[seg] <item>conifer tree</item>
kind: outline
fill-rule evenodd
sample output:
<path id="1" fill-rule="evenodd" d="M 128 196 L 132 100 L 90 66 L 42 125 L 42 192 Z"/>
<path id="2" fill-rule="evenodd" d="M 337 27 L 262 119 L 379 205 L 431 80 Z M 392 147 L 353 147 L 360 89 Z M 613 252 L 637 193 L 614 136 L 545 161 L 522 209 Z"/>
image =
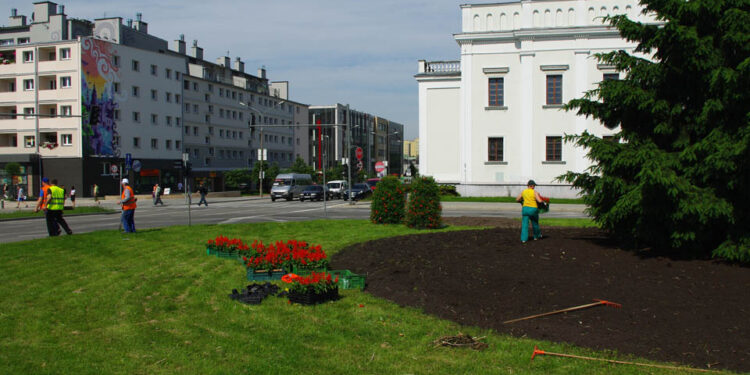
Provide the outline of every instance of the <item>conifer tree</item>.
<path id="1" fill-rule="evenodd" d="M 633 55 L 620 50 L 596 56 L 601 63 L 613 65 L 621 72 L 621 80 L 606 80 L 582 98 L 569 102 L 565 108 L 594 118 L 610 129 L 620 127 L 614 141 L 599 138 L 587 132 L 565 138 L 586 149 L 593 166 L 583 173 L 569 172 L 559 178 L 581 189 L 588 211 L 599 224 L 619 238 L 633 241 L 635 245 L 676 253 L 708 254 L 750 263 L 750 188 L 750 0 L 641 0 L 646 11 L 656 16 L 660 24 L 645 24 L 633 21 L 622 15 L 606 18 L 624 38 L 638 44 Z"/>

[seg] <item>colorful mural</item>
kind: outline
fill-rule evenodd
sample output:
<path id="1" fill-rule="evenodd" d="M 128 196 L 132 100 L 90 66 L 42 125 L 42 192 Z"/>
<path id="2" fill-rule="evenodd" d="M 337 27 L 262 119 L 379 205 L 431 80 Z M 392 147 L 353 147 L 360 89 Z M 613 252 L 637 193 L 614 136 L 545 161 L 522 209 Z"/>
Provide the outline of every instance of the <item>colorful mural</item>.
<path id="1" fill-rule="evenodd" d="M 114 83 L 120 81 L 119 71 L 118 67 L 112 64 L 112 56 L 116 54 L 115 46 L 107 42 L 91 38 L 85 38 L 81 40 L 82 72 L 82 123 L 84 150 L 84 156 L 101 156 L 120 157 L 119 145 L 115 142 L 118 133 L 114 115 L 118 105 L 115 99 Z"/>

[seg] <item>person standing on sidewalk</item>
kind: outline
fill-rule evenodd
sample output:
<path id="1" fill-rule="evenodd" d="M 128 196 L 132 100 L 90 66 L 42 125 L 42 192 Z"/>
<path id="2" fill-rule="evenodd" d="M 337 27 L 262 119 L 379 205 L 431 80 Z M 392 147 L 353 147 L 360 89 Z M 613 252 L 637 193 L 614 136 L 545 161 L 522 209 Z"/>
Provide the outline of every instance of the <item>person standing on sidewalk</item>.
<path id="1" fill-rule="evenodd" d="M 74 185 L 72 185 L 71 188 L 69 196 L 72 204 L 72 208 L 75 209 L 76 205 L 75 201 L 76 195 L 76 190 Z"/>
<path id="2" fill-rule="evenodd" d="M 122 207 L 122 214 L 121 219 L 125 234 L 126 233 L 135 233 L 134 218 L 134 212 L 137 206 L 137 200 L 132 189 L 129 185 L 129 180 L 125 178 L 121 180 L 122 190 L 121 200 L 119 203 Z"/>
<path id="3" fill-rule="evenodd" d="M 93 190 L 94 199 L 97 205 L 100 205 L 99 198 L 100 194 L 100 190 L 98 185 L 94 183 Z"/>
<path id="4" fill-rule="evenodd" d="M 49 236 L 58 236 L 60 233 L 59 227 L 62 227 L 68 235 L 72 235 L 73 233 L 64 218 L 63 215 L 65 196 L 65 190 L 57 186 L 58 181 L 54 178 L 49 186 L 46 202 L 46 211 L 45 215 L 47 220 L 47 224 Z M 50 230 L 54 227 L 54 232 Z"/>
<path id="5" fill-rule="evenodd" d="M 46 177 L 42 177 L 42 185 L 34 212 L 35 213 L 39 212 L 40 210 L 44 210 L 45 214 L 46 224 L 49 236 L 56 236 L 59 232 L 59 227 L 57 223 L 49 217 L 49 214 L 46 208 L 49 192 L 49 179 Z"/>
<path id="6" fill-rule="evenodd" d="M 208 192 L 207 189 L 203 183 L 202 182 L 198 190 L 201 198 L 198 204 L 198 206 L 200 206 L 202 202 L 207 208 L 207 205 L 206 196 Z"/>
<path id="7" fill-rule="evenodd" d="M 539 193 L 535 191 L 536 184 L 534 180 L 529 180 L 527 184 L 527 188 L 521 192 L 515 200 L 522 203 L 522 219 L 521 242 L 526 243 L 528 239 L 529 220 L 533 227 L 533 239 L 536 240 L 542 237 L 538 222 L 539 220 L 539 214 L 538 203 L 542 203 L 543 201 Z"/>
<path id="8" fill-rule="evenodd" d="M 162 200 L 161 201 L 162 189 L 158 183 L 154 185 L 153 190 L 153 205 L 155 206 L 160 203 L 161 203 L 162 207 L 164 204 Z"/>
<path id="9" fill-rule="evenodd" d="M 25 200 L 24 190 L 22 186 L 23 185 L 18 185 L 17 196 L 17 208 L 20 208 L 20 204 Z M 27 204 L 26 207 L 28 207 Z"/>

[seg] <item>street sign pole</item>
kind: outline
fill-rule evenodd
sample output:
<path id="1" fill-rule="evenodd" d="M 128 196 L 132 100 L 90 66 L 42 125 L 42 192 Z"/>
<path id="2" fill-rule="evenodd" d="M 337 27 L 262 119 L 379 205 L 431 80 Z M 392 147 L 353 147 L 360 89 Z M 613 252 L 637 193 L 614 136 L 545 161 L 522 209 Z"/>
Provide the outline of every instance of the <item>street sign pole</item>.
<path id="1" fill-rule="evenodd" d="M 189 153 L 182 153 L 183 178 L 184 184 L 183 186 L 185 190 L 186 199 L 188 215 L 188 226 L 191 226 L 191 201 L 190 190 L 187 184 L 187 173 L 186 175 L 187 168 L 187 164 L 189 160 Z"/>
<path id="2" fill-rule="evenodd" d="M 347 124 L 346 122 L 347 130 L 347 159 L 349 159 L 351 154 L 351 134 L 352 128 L 350 122 L 352 117 L 350 114 L 350 107 L 348 103 L 346 107 L 347 119 Z M 351 179 L 351 162 L 347 163 L 348 183 L 348 189 L 349 205 L 353 205 L 354 201 L 351 195 L 351 186 L 352 188 Z"/>

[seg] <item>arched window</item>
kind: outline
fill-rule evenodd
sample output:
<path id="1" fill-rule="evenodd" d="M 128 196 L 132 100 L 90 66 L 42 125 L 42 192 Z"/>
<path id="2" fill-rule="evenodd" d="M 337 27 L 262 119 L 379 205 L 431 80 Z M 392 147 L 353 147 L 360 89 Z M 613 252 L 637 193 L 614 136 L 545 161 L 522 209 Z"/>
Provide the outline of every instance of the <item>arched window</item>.
<path id="1" fill-rule="evenodd" d="M 559 27 L 562 26 L 566 26 L 564 25 L 565 19 L 564 21 L 563 11 L 560 9 L 559 8 L 556 12 L 555 22 L 555 26 Z"/>
<path id="2" fill-rule="evenodd" d="M 575 10 L 572 8 L 571 7 L 568 11 L 568 25 L 570 26 L 574 26 L 576 25 Z"/>
<path id="3" fill-rule="evenodd" d="M 473 22 L 473 31 L 480 31 L 481 29 L 481 21 L 479 15 L 474 15 Z"/>
<path id="4" fill-rule="evenodd" d="M 494 18 L 492 14 L 487 14 L 486 17 L 486 28 L 488 31 L 491 30 L 496 30 L 497 28 L 494 22 Z"/>
<path id="5" fill-rule="evenodd" d="M 536 27 L 540 27 L 541 24 L 540 15 L 539 11 L 535 10 L 533 13 L 533 26 Z"/>
<path id="6" fill-rule="evenodd" d="M 507 21 L 508 23 L 507 17 L 505 13 L 502 13 L 500 16 L 500 30 L 507 30 L 508 28 L 508 26 Z"/>
<path id="7" fill-rule="evenodd" d="M 595 17 L 596 19 L 595 9 L 592 7 L 588 9 L 588 19 L 590 24 L 595 24 L 596 22 Z"/>
<path id="8" fill-rule="evenodd" d="M 517 12 L 515 12 L 513 16 L 513 29 L 517 29 L 516 30 L 521 28 L 521 23 L 520 14 Z"/>

